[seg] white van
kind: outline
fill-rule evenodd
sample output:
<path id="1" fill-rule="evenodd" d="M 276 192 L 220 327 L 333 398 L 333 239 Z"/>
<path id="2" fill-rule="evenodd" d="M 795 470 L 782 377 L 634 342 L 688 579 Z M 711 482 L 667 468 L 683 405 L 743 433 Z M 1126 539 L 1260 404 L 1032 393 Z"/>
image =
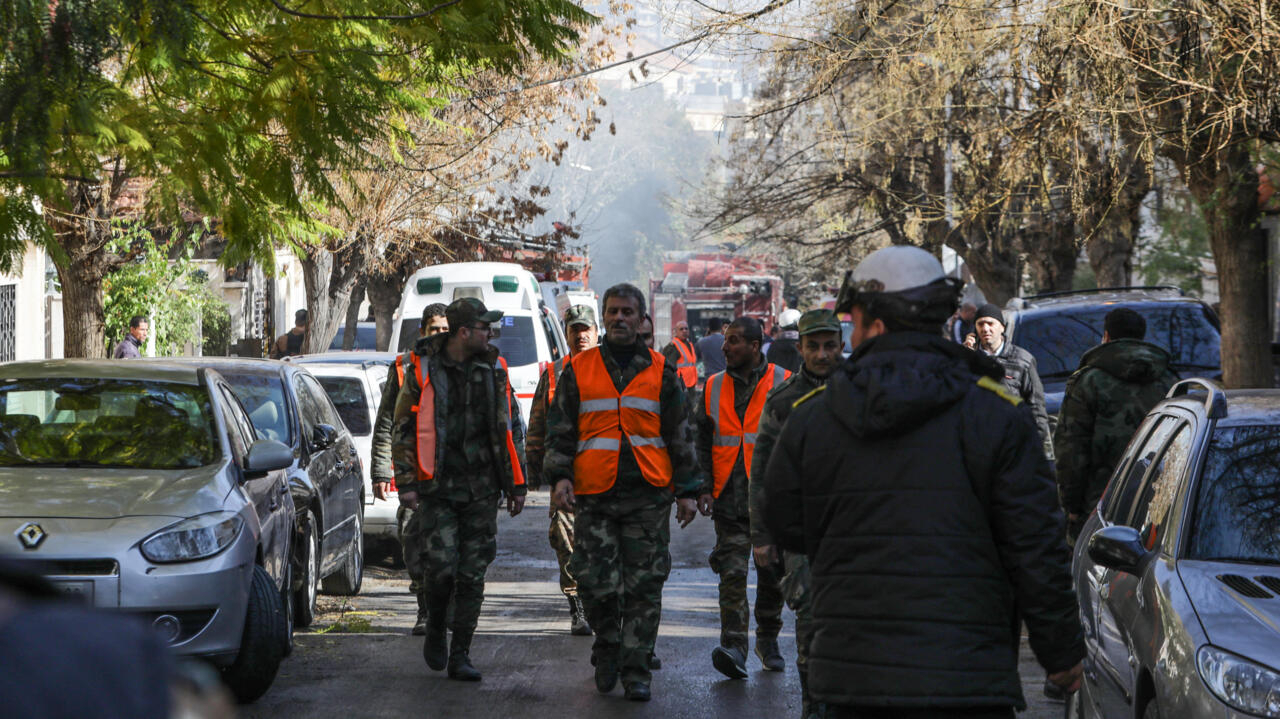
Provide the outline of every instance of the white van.
<path id="1" fill-rule="evenodd" d="M 516 264 L 476 262 L 438 265 L 418 270 L 407 282 L 391 337 L 390 348 L 401 353 L 415 342 L 423 310 L 432 303 L 448 304 L 464 297 L 477 297 L 490 309 L 502 310 L 505 314 L 499 324 L 500 335 L 492 340 L 508 363 L 512 385 L 520 404 L 523 418 L 527 422 L 542 363 L 552 362 L 567 354 L 567 343 L 555 312 L 542 301 L 542 290 L 533 274 Z"/>

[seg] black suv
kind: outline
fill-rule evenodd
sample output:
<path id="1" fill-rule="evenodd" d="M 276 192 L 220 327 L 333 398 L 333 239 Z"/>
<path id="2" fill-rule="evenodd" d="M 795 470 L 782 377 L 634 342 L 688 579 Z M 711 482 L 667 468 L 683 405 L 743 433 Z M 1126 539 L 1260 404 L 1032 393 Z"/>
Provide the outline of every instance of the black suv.
<path id="1" fill-rule="evenodd" d="M 1220 378 L 1220 326 L 1215 312 L 1201 301 L 1186 296 L 1176 287 L 1128 287 L 1043 294 L 1011 300 L 1005 310 L 1007 340 L 1033 354 L 1045 392 L 1046 407 L 1051 424 L 1055 425 L 1066 381 L 1079 366 L 1082 355 L 1101 342 L 1105 314 L 1122 306 L 1143 315 L 1147 323 L 1146 341 L 1162 347 L 1172 354 L 1174 371 L 1181 377 Z"/>

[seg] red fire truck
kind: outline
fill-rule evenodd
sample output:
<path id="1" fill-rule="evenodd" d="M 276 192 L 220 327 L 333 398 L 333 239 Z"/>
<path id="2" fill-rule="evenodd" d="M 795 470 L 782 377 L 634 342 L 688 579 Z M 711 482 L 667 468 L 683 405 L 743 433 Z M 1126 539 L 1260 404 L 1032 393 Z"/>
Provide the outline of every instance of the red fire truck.
<path id="1" fill-rule="evenodd" d="M 765 257 L 681 251 L 665 252 L 662 279 L 650 279 L 651 312 L 655 328 L 655 346 L 661 347 L 670 341 L 675 323 L 682 321 L 688 322 L 696 337 L 706 334 L 708 321 L 716 317 L 728 322 L 743 315 L 761 320 L 767 332 L 772 327 L 783 307 L 783 281 L 775 272 L 774 266 Z"/>

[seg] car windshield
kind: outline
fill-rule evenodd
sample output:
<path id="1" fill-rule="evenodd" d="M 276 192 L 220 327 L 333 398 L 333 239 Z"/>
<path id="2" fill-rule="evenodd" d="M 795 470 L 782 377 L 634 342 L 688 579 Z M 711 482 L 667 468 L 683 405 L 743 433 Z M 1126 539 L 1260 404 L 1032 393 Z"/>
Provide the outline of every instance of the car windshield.
<path id="1" fill-rule="evenodd" d="M 502 356 L 511 368 L 539 362 L 534 331 L 533 318 L 526 316 L 504 316 L 496 325 L 500 330 L 499 335 L 490 341 L 499 349 Z"/>
<path id="2" fill-rule="evenodd" d="M 1083 354 L 1101 342 L 1105 315 L 1112 310 L 1112 305 L 1077 309 L 1064 309 L 1060 312 L 1027 314 L 1016 321 L 1014 343 L 1035 355 L 1040 378 L 1066 377 L 1078 368 Z M 1220 340 L 1218 331 L 1203 308 L 1196 304 L 1134 303 L 1126 306 L 1140 313 L 1147 321 L 1147 341 L 1169 350 L 1173 357 L 1175 369 L 1181 374 L 1199 375 L 1205 370 L 1217 371 L 1220 365 Z"/>
<path id="3" fill-rule="evenodd" d="M 360 379 L 353 377 L 329 376 L 316 376 L 333 403 L 350 433 L 355 436 L 368 436 L 372 430 L 369 414 L 369 408 L 363 384 Z"/>
<path id="4" fill-rule="evenodd" d="M 1211 440 L 1197 492 L 1188 557 L 1193 559 L 1280 564 L 1280 426 L 1245 426 L 1224 428 L 1216 432 Z"/>
<path id="5" fill-rule="evenodd" d="M 283 381 L 279 376 L 250 373 L 239 373 L 234 370 L 220 368 L 219 371 L 230 385 L 246 411 L 257 433 L 263 438 L 279 441 L 287 445 L 292 445 L 293 439 L 288 407 L 285 399 Z"/>
<path id="6" fill-rule="evenodd" d="M 212 464 L 220 455 L 213 427 L 210 401 L 204 387 L 165 382 L 121 379 L 42 378 L 0 381 L 0 466 L 116 467 L 146 469 L 187 469 Z"/>
<path id="7" fill-rule="evenodd" d="M 358 323 L 355 332 L 355 339 L 352 350 L 360 350 L 371 351 L 376 350 L 376 328 L 374 324 Z M 343 350 L 345 327 L 340 327 L 329 347 L 330 352 Z"/>

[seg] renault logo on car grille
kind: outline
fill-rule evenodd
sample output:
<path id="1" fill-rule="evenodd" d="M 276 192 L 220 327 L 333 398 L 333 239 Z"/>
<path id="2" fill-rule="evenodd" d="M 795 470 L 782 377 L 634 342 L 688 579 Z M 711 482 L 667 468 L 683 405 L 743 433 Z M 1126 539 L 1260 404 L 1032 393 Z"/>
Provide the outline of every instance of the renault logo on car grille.
<path id="1" fill-rule="evenodd" d="M 43 529 L 36 522 L 28 522 L 17 530 L 16 535 L 24 548 L 30 550 L 35 549 L 43 542 L 47 535 Z"/>

